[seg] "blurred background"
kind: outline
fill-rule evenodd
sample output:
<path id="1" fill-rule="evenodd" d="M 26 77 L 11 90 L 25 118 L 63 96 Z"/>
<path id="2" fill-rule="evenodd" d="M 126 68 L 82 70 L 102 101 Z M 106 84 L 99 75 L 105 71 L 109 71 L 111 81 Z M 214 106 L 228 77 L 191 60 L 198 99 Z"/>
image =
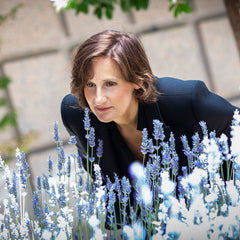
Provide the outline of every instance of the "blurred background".
<path id="1" fill-rule="evenodd" d="M 69 138 L 68 134 L 62 124 L 60 113 L 60 106 L 62 98 L 69 93 L 69 86 L 71 79 L 71 66 L 72 54 L 75 48 L 91 35 L 106 29 L 112 29 L 131 32 L 140 37 L 149 58 L 154 74 L 160 77 L 176 77 L 184 80 L 193 79 L 203 80 L 210 90 L 226 98 L 233 104 L 240 107 L 240 63 L 239 52 L 224 2 L 220 0 L 191 0 L 192 13 L 180 15 L 177 19 L 168 10 L 170 4 L 168 0 L 151 0 L 148 9 L 139 11 L 133 10 L 127 14 L 119 8 L 115 9 L 113 18 L 109 20 L 104 17 L 100 20 L 90 13 L 86 15 L 82 14 L 76 15 L 73 10 L 64 11 L 57 13 L 49 0 L 0 0 L 0 15 L 4 16 L 13 10 L 15 6 L 19 7 L 10 18 L 0 24 L 0 74 L 5 80 L 5 86 L 0 87 L 0 99 L 4 98 L 8 102 L 0 107 L 0 120 L 6 116 L 5 121 L 12 122 L 14 126 L 7 124 L 0 129 L 0 151 L 3 159 L 8 161 L 9 167 L 14 168 L 16 161 L 14 157 L 16 146 L 25 151 L 34 183 L 36 176 L 47 171 L 47 160 L 49 155 L 56 159 L 55 146 L 53 140 L 53 122 L 58 120 L 60 136 L 65 144 Z M 64 149 L 70 153 L 73 149 L 66 144 Z"/>

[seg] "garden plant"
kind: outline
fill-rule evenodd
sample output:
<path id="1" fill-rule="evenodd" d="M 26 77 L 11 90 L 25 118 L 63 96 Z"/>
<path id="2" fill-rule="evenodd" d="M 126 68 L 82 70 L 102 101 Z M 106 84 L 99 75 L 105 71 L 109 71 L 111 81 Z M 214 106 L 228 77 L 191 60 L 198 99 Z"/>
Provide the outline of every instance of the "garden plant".
<path id="1" fill-rule="evenodd" d="M 56 144 L 57 160 L 49 156 L 48 163 L 48 171 L 37 177 L 36 182 L 37 189 L 33 192 L 29 183 L 28 165 L 24 152 L 16 149 L 16 159 L 17 171 L 11 169 L 0 158 L 0 167 L 4 174 L 5 186 L 8 192 L 3 202 L 0 217 L 0 239 L 127 239 L 185 239 L 222 239 L 240 239 L 240 132 L 240 116 L 238 110 L 234 112 L 231 128 L 231 137 L 230 142 L 224 134 L 217 138 L 214 132 L 208 132 L 206 122 L 200 122 L 203 138 L 197 133 L 192 136 L 192 145 L 188 141 L 186 136 L 182 136 L 183 150 L 188 160 L 188 166 L 183 167 L 183 175 L 178 177 L 178 156 L 175 150 L 174 137 L 172 133 L 166 142 L 161 121 L 153 120 L 154 132 L 153 136 L 148 136 L 148 130 L 143 128 L 143 138 L 141 148 L 143 155 L 143 162 L 134 162 L 131 166 L 131 180 L 125 177 L 120 179 L 115 173 L 114 182 L 107 175 L 105 184 L 103 180 L 99 163 L 104 150 L 104 142 L 100 139 L 95 139 L 94 129 L 91 125 L 88 108 L 85 112 L 84 125 L 86 131 L 87 149 L 86 159 L 87 163 L 87 170 L 83 168 L 82 160 L 76 148 L 76 138 L 72 135 L 68 141 L 75 149 L 70 155 L 66 155 L 58 130 L 58 123 L 54 121 L 54 135 L 53 139 Z M 121 213 L 119 223 L 116 216 L 116 203 Z M 223 176 L 222 164 L 227 166 L 227 175 Z M 134 202 L 130 202 L 130 196 L 133 192 Z"/>

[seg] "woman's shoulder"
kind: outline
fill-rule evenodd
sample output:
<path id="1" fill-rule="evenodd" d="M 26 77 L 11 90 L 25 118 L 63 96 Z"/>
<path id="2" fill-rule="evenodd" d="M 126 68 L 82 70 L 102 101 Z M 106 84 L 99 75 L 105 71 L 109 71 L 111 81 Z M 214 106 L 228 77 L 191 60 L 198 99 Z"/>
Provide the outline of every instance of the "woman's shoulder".
<path id="1" fill-rule="evenodd" d="M 84 114 L 84 110 L 79 106 L 77 98 L 71 94 L 67 94 L 67 95 L 63 97 L 61 104 L 61 116 L 64 124 L 68 123 L 69 124 L 80 121 L 79 120 L 79 119 L 83 119 Z"/>
<path id="2" fill-rule="evenodd" d="M 61 107 L 65 110 L 66 110 L 71 107 L 71 109 L 74 108 L 80 108 L 80 106 L 79 106 L 77 98 L 73 95 L 71 94 L 67 94 L 67 95 L 63 97 L 61 104 Z"/>
<path id="3" fill-rule="evenodd" d="M 200 92 L 203 91 L 208 91 L 208 90 L 204 82 L 200 80 L 183 80 L 175 78 L 169 77 L 164 77 L 160 78 L 156 77 L 157 81 L 156 86 L 157 90 L 161 93 L 161 96 L 182 95 L 191 94 L 196 91 Z"/>

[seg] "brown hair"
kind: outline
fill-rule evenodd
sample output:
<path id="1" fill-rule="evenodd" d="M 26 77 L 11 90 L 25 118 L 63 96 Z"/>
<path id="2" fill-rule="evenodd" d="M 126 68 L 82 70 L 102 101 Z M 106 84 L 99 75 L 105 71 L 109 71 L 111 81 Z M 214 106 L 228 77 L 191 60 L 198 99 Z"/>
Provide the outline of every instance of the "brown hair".
<path id="1" fill-rule="evenodd" d="M 91 72 L 92 62 L 93 58 L 104 56 L 110 57 L 112 59 L 116 62 L 126 81 L 132 82 L 139 85 L 141 89 L 134 90 L 135 97 L 141 102 L 146 103 L 154 103 L 157 99 L 158 93 L 155 87 L 156 81 L 149 64 L 149 62 L 141 42 L 132 34 L 109 30 L 107 30 L 94 35 L 81 44 L 77 50 L 73 60 L 71 88 L 71 93 L 77 97 L 81 107 L 88 107 L 88 105 L 84 95 L 84 87 L 88 80 L 92 78 Z M 142 84 L 140 85 L 140 80 Z"/>

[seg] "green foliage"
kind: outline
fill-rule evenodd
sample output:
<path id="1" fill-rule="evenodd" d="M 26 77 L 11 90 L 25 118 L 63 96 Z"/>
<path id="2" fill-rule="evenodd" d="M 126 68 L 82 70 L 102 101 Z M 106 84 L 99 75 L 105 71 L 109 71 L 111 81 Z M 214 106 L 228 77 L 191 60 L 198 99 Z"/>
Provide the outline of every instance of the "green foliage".
<path id="1" fill-rule="evenodd" d="M 77 15 L 80 13 L 89 14 L 89 7 L 93 7 L 94 12 L 93 10 L 95 16 L 99 19 L 102 19 L 104 15 L 108 18 L 106 19 L 112 19 L 114 11 L 116 5 L 119 5 L 123 12 L 130 12 L 132 8 L 138 10 L 136 11 L 142 10 L 146 10 L 148 9 L 150 0 L 70 0 L 67 5 L 68 6 L 64 9 L 75 9 L 75 11 Z M 169 10 L 174 12 L 174 17 L 177 18 L 179 14 L 184 13 L 191 13 L 191 8 L 188 3 L 188 0 L 169 0 L 171 3 Z"/>
<path id="2" fill-rule="evenodd" d="M 94 9 L 94 14 L 98 19 L 102 19 L 103 15 L 105 15 L 108 19 L 112 19 L 115 5 L 119 4 L 123 12 L 128 12 L 133 8 L 137 9 L 135 10 L 147 9 L 149 4 L 149 0 L 119 0 L 121 1 L 113 0 L 70 0 L 68 3 L 67 7 L 64 9 L 75 9 L 76 14 L 78 14 L 81 12 L 87 14 L 89 13 L 89 8 L 91 5 Z"/>
<path id="3" fill-rule="evenodd" d="M 188 0 L 178 0 L 176 1 L 172 0 L 168 0 L 172 3 L 171 4 L 169 8 L 169 11 L 174 11 L 174 17 L 177 18 L 179 14 L 186 13 L 191 13 L 192 11 L 191 7 L 189 5 Z"/>
<path id="4" fill-rule="evenodd" d="M 10 125 L 15 126 L 16 124 L 16 112 L 15 110 L 11 110 L 5 114 L 2 118 L 1 120 L 0 118 L 0 129 L 4 129 L 6 126 Z"/>
<path id="5" fill-rule="evenodd" d="M 6 89 L 11 81 L 9 77 L 5 76 L 1 76 L 0 79 L 0 89 Z"/>
<path id="6" fill-rule="evenodd" d="M 11 109 L 6 113 L 5 114 L 0 120 L 0 130 L 4 129 L 5 127 L 9 125 L 14 126 L 16 125 L 16 113 L 15 109 Z M 5 76 L 1 76 L 0 79 L 0 90 L 6 90 L 11 81 L 9 77 Z M 8 103 L 6 99 L 4 98 L 0 98 L 0 107 L 7 106 Z"/>

